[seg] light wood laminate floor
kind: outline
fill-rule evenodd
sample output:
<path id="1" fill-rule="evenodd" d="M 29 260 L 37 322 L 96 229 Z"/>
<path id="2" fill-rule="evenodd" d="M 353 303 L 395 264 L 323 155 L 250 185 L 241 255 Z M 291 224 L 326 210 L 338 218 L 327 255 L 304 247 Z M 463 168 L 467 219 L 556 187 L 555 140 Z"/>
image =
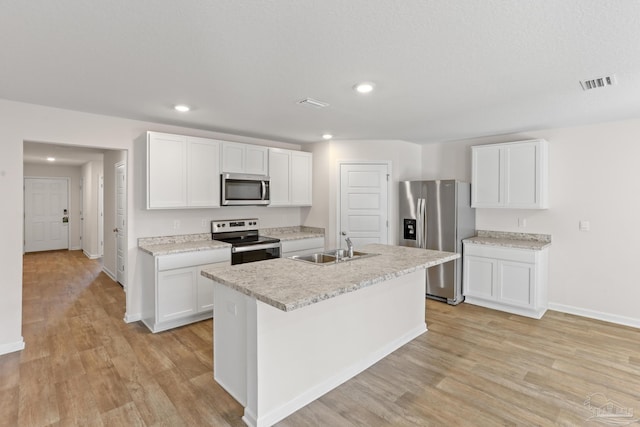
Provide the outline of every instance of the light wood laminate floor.
<path id="1" fill-rule="evenodd" d="M 605 425 L 598 419 L 588 421 L 594 408 L 611 400 L 640 418 L 640 330 L 550 311 L 539 321 L 464 304 L 454 307 L 427 300 L 426 307 L 429 331 L 346 383 L 280 422 L 278 426 L 384 426 Z M 212 380 L 212 320 L 153 335 L 141 323 L 124 324 L 125 295 L 121 287 L 102 273 L 99 262 L 86 259 L 79 251 L 58 251 L 24 255 L 23 330 L 26 347 L 24 351 L 0 356 L 0 426 L 241 426 L 242 407 Z"/>

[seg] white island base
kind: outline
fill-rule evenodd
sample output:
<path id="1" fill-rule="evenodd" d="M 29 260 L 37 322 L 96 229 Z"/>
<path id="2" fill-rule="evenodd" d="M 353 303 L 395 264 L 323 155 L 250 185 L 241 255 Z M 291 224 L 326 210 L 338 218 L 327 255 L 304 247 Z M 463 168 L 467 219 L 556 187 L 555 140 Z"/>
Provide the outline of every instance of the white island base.
<path id="1" fill-rule="evenodd" d="M 271 426 L 359 373 L 426 331 L 425 312 L 425 268 L 288 312 L 280 310 L 221 284 L 215 282 L 214 295 L 214 379 L 245 407 L 243 420 L 247 425 L 256 427 Z"/>

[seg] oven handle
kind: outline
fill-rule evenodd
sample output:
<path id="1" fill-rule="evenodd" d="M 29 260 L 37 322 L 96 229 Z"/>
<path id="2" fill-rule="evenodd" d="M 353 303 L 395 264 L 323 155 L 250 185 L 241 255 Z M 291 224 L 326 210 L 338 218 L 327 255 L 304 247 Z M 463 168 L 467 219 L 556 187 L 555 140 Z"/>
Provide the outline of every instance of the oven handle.
<path id="1" fill-rule="evenodd" d="M 258 250 L 267 249 L 280 248 L 282 244 L 278 243 L 266 243 L 264 244 L 254 245 L 238 247 L 232 247 L 232 253 L 236 253 L 249 252 Z"/>

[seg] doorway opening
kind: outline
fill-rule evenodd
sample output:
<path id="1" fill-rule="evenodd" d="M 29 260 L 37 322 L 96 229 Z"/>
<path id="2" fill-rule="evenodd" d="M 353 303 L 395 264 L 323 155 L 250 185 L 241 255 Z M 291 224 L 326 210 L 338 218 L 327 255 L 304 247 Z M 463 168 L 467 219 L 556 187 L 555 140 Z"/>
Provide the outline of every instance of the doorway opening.
<path id="1" fill-rule="evenodd" d="M 126 215 L 127 193 L 126 174 L 119 189 L 116 180 L 116 163 L 126 172 L 127 151 L 107 148 L 83 147 L 71 145 L 23 141 L 23 173 L 25 178 L 43 177 L 68 180 L 68 209 L 66 221 L 68 245 L 65 249 L 82 251 L 85 256 L 91 259 L 99 259 L 105 274 L 122 285 L 126 285 L 125 275 L 116 273 L 120 270 L 124 273 L 124 267 L 118 267 L 116 250 L 118 246 L 118 238 L 115 232 L 117 221 L 117 209 L 123 216 L 120 224 L 120 245 L 126 245 Z M 25 180 L 25 221 L 27 216 L 27 197 Z M 25 222 L 25 251 L 27 238 L 27 226 Z M 126 255 L 121 255 L 122 265 L 126 262 Z M 121 254 L 126 254 L 126 248 L 121 250 Z M 51 161 L 46 158 L 56 159 Z"/>

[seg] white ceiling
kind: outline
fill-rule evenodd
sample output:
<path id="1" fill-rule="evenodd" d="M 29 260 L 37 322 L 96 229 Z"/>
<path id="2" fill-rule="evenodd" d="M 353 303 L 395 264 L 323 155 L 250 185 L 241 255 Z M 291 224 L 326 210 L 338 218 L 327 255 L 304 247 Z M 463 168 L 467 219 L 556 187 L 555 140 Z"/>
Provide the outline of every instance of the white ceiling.
<path id="1" fill-rule="evenodd" d="M 640 1 L 630 0 L 238 0 L 118 0 L 81 2 L 73 0 L 3 0 L 0 4 L 0 33 L 1 47 L 0 98 L 123 117 L 300 143 L 318 141 L 323 131 L 333 133 L 337 139 L 398 139 L 422 143 L 638 117 L 640 106 Z M 585 93 L 578 81 L 613 73 L 617 76 L 618 85 Z M 365 96 L 353 92 L 352 85 L 363 80 L 374 81 L 377 91 Z M 325 109 L 302 106 L 296 103 L 307 96 L 330 103 Z M 190 113 L 176 113 L 171 106 L 182 102 L 194 107 Z"/>
<path id="2" fill-rule="evenodd" d="M 91 161 L 102 161 L 104 157 L 104 150 L 66 145 L 60 145 L 45 143 L 30 142 L 26 141 L 23 144 L 23 163 L 29 163 L 48 164 L 70 166 L 79 166 Z M 50 162 L 45 159 L 52 156 L 56 161 Z"/>

